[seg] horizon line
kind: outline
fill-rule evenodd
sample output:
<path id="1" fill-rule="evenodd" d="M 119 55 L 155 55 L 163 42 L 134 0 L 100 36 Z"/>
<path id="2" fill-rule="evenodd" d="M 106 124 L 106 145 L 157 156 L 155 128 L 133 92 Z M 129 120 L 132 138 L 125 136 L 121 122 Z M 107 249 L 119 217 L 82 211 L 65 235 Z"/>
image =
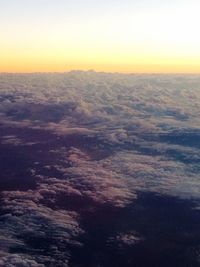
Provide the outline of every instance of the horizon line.
<path id="1" fill-rule="evenodd" d="M 62 74 L 74 72 L 87 72 L 102 73 L 113 74 L 136 75 L 136 74 L 139 75 L 139 74 L 144 75 L 181 75 L 200 75 L 200 71 L 198 72 L 126 72 L 120 71 L 103 71 L 91 69 L 86 70 L 82 69 L 71 69 L 73 70 L 61 71 L 29 71 L 25 72 L 21 71 L 0 71 L 0 75 L 5 74 Z"/>

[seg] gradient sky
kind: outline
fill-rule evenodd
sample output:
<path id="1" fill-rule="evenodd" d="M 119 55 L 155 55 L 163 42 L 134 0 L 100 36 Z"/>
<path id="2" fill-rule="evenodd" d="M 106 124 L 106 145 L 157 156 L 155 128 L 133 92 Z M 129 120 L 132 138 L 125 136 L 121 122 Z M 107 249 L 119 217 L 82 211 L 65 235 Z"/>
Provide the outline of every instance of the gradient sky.
<path id="1" fill-rule="evenodd" d="M 200 0 L 170 0 L 166 1 L 150 0 L 75 0 L 71 1 L 65 0 L 0 0 L 0 72 L 65 71 L 73 69 L 93 69 L 99 71 L 142 72 L 200 72 L 200 36 L 199 32 L 200 18 Z"/>

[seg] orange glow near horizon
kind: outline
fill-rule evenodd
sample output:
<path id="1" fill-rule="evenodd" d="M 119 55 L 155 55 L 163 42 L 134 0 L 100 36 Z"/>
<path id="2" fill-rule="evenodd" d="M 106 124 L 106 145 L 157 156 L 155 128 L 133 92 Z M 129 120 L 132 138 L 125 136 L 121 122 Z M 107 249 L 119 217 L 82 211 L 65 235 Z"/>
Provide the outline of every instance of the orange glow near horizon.
<path id="1" fill-rule="evenodd" d="M 139 73 L 144 74 L 142 73 L 152 74 L 150 73 L 167 74 L 200 74 L 200 66 L 194 66 L 172 65 L 167 65 L 169 66 L 163 65 L 93 65 L 95 64 L 87 65 L 77 65 L 69 64 L 69 66 L 64 67 L 60 66 L 56 66 L 56 64 L 48 65 L 37 64 L 23 65 L 14 65 L 13 63 L 12 67 L 8 66 L 4 66 L 0 69 L 0 73 L 52 73 L 56 72 L 60 73 L 67 72 L 75 70 L 79 70 L 84 71 L 93 70 L 98 72 L 123 73 Z"/>
<path id="2" fill-rule="evenodd" d="M 83 3 L 77 0 L 72 3 L 62 0 L 58 2 L 51 0 L 36 0 L 32 1 L 18 0 L 8 0 L 0 5 L 0 72 L 63 72 L 77 69 L 82 70 L 92 69 L 98 71 L 132 73 L 200 73 L 200 38 L 196 28 L 200 23 L 199 11 L 200 3 L 196 0 L 187 1 L 169 0 L 168 5 L 152 0 L 151 6 L 146 0 L 134 1 L 127 0 L 123 3 L 113 0 L 100 2 L 87 0 Z"/>

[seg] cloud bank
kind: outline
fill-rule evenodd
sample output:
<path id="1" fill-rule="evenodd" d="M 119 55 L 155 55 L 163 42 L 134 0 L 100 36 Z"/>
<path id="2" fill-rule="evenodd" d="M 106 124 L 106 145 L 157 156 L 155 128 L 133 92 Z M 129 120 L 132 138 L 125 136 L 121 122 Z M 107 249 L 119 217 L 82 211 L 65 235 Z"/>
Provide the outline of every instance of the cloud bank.
<path id="1" fill-rule="evenodd" d="M 85 246 L 82 238 L 87 232 L 83 224 L 84 214 L 97 212 L 102 207 L 123 210 L 138 199 L 138 192 L 150 192 L 185 199 L 194 199 L 198 203 L 200 196 L 199 174 L 200 148 L 199 144 L 200 138 L 200 77 L 196 75 L 133 75 L 74 71 L 69 73 L 57 74 L 0 74 L 0 145 L 2 153 L 0 157 L 2 164 L 1 169 L 0 244 L 0 266 L 72 266 L 70 260 L 74 250 Z M 133 228 L 130 232 L 122 231 L 114 235 L 107 236 L 107 243 L 111 245 L 117 243 L 121 247 L 137 246 L 144 238 Z"/>

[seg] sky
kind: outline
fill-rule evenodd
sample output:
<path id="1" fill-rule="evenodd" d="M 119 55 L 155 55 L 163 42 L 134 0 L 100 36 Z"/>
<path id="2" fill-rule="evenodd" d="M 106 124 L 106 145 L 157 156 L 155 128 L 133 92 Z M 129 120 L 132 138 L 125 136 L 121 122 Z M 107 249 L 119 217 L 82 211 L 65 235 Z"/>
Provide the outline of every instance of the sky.
<path id="1" fill-rule="evenodd" d="M 200 18 L 200 0 L 170 0 L 166 1 L 150 0 L 75 0 L 71 1 L 65 0 L 0 0 L 0 72 L 61 72 L 76 69 L 84 70 L 93 69 L 97 71 L 152 73 L 156 72 L 179 73 L 200 73 L 200 36 L 199 32 Z"/>

